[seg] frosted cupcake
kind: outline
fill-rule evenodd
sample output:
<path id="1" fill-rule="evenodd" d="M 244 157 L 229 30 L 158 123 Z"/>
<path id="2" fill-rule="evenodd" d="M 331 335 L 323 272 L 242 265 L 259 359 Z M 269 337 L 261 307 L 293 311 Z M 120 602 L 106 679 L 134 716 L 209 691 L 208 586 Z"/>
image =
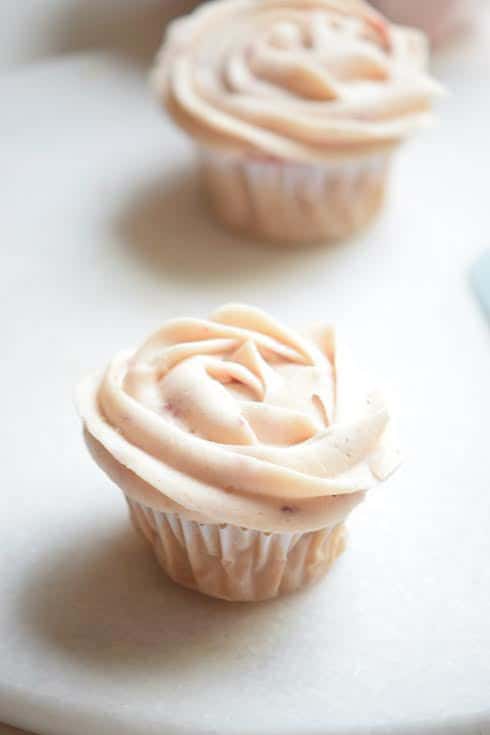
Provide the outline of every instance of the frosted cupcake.
<path id="1" fill-rule="evenodd" d="M 211 596 L 237 601 L 263 600 L 298 589 L 324 575 L 344 547 L 344 522 L 353 508 L 363 500 L 366 491 L 393 471 L 398 464 L 398 452 L 390 437 L 390 415 L 381 397 L 360 391 L 329 327 L 318 327 L 307 337 L 287 329 L 261 311 L 247 306 L 227 305 L 213 314 L 209 321 L 189 318 L 169 321 L 136 351 L 122 352 L 113 359 L 105 371 L 85 379 L 78 388 L 78 406 L 84 424 L 86 441 L 95 460 L 123 491 L 134 524 L 149 542 L 161 566 L 175 582 Z"/>
<path id="2" fill-rule="evenodd" d="M 236 230 L 283 243 L 315 241 L 344 237 L 367 224 L 381 207 L 392 154 L 401 142 L 431 120 L 431 102 L 439 87 L 426 75 L 427 45 L 422 33 L 390 24 L 370 6 L 360 0 L 216 0 L 171 24 L 154 71 L 154 84 L 171 117 L 197 142 L 203 182 L 211 205 L 220 220 Z"/>

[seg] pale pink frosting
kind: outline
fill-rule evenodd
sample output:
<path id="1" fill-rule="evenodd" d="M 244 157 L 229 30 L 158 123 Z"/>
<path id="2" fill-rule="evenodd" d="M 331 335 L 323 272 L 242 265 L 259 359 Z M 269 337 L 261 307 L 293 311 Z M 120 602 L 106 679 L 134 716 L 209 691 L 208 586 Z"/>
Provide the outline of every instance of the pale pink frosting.
<path id="1" fill-rule="evenodd" d="M 154 72 L 155 85 L 175 121 L 201 142 L 233 150 L 245 150 L 292 160 L 312 160 L 391 147 L 431 119 L 431 104 L 440 87 L 426 75 L 427 44 L 421 32 L 392 25 L 363 0 L 215 0 L 171 24 Z"/>
<path id="2" fill-rule="evenodd" d="M 135 352 L 117 354 L 104 373 L 84 379 L 78 390 L 78 405 L 93 453 L 99 463 L 127 493 L 156 507 L 181 512 L 194 520 L 229 523 L 259 530 L 312 530 L 342 520 L 363 497 L 364 492 L 393 471 L 399 459 L 389 437 L 390 416 L 381 397 L 360 393 L 329 327 L 318 327 L 307 338 L 283 327 L 262 311 L 242 305 L 228 305 L 218 310 L 209 320 L 183 319 L 169 321 Z"/>

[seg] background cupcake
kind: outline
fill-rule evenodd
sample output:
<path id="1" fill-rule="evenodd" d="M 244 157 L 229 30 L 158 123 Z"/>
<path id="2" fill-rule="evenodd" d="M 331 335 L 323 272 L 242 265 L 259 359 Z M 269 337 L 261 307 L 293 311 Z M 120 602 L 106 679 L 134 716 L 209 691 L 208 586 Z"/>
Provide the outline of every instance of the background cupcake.
<path id="1" fill-rule="evenodd" d="M 425 39 L 419 32 L 392 25 L 366 3 L 356 0 L 218 0 L 171 24 L 154 73 L 155 86 L 172 118 L 198 142 L 203 181 L 213 208 L 220 219 L 233 228 L 281 242 L 300 242 L 342 237 L 367 224 L 382 203 L 391 155 L 401 141 L 431 120 L 431 103 L 438 86 L 426 76 L 427 48 Z"/>
<path id="2" fill-rule="evenodd" d="M 178 583 L 227 600 L 261 600 L 295 590 L 323 575 L 343 548 L 345 518 L 364 497 L 365 491 L 392 472 L 399 460 L 390 440 L 390 416 L 382 399 L 359 390 L 329 327 L 319 327 L 307 338 L 288 330 L 260 310 L 231 304 L 218 310 L 210 320 L 180 319 L 168 322 L 137 351 L 116 355 L 105 372 L 85 379 L 78 390 L 78 403 L 88 445 L 95 459 L 126 494 L 133 522 L 151 545 L 162 567 Z"/>
<path id="3" fill-rule="evenodd" d="M 469 28 L 476 12 L 479 0 L 430 0 L 430 3 L 425 0 L 372 0 L 372 4 L 394 21 L 418 27 L 426 33 L 434 45 L 439 46 L 456 35 Z"/>

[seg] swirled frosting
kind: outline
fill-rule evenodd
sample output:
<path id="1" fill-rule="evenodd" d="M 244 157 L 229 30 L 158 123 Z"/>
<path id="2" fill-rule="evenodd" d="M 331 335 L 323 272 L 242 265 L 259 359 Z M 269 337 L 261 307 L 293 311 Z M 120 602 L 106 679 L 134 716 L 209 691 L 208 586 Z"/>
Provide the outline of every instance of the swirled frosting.
<path id="1" fill-rule="evenodd" d="M 440 87 L 426 75 L 427 44 L 421 32 L 392 25 L 363 0 L 214 0 L 190 15 L 171 23 L 153 76 L 157 90 L 175 121 L 201 142 L 233 150 L 237 149 L 292 160 L 309 160 L 370 151 L 392 146 L 430 120 L 431 101 Z"/>
<path id="2" fill-rule="evenodd" d="M 228 305 L 218 310 L 209 320 L 179 319 L 168 322 L 135 352 L 117 354 L 103 374 L 92 375 L 79 386 L 78 403 L 90 447 L 97 461 L 130 496 L 163 510 L 183 512 L 193 520 L 230 523 L 259 530 L 312 530 L 342 520 L 363 497 L 365 491 L 396 468 L 399 454 L 388 443 L 389 413 L 380 397 L 360 395 L 350 378 L 330 327 L 318 327 L 308 338 L 286 329 L 260 310 L 240 305 Z"/>

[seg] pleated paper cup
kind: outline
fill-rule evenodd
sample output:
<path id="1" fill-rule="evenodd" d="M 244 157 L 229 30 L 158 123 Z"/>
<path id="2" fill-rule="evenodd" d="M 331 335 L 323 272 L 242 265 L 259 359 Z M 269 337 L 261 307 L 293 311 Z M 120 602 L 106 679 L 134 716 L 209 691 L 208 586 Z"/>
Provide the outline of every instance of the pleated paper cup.
<path id="1" fill-rule="evenodd" d="M 366 227 L 379 211 L 383 203 L 392 153 L 385 152 L 355 159 L 308 164 L 229 153 L 207 147 L 199 147 L 199 157 L 202 183 L 214 214 L 225 226 L 248 235 L 282 244 L 300 244 L 343 239 Z"/>
<path id="2" fill-rule="evenodd" d="M 160 565 L 171 579 L 183 586 L 210 596 L 231 601 L 257 601 L 269 599 L 298 590 L 324 576 L 336 558 L 345 548 L 345 528 L 343 523 L 315 531 L 303 533 L 267 533 L 226 524 L 199 523 L 185 518 L 182 514 L 155 510 L 127 496 L 132 523 L 149 543 Z"/>

